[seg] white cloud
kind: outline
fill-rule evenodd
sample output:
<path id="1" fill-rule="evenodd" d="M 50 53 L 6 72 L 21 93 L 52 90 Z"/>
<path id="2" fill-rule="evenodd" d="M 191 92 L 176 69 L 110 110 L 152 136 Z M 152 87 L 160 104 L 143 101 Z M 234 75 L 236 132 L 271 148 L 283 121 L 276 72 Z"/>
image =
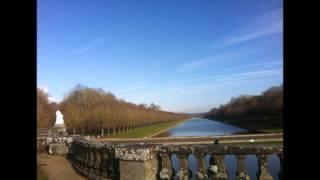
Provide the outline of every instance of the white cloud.
<path id="1" fill-rule="evenodd" d="M 49 92 L 49 88 L 46 86 L 39 86 L 38 88 L 44 92 L 47 93 Z"/>
<path id="2" fill-rule="evenodd" d="M 56 102 L 54 103 L 59 103 L 59 99 L 58 101 L 55 97 L 49 95 L 49 91 L 49 90 L 48 86 L 45 86 L 41 85 L 37 87 L 42 90 L 44 92 L 50 96 L 48 96 L 48 99 L 49 103 Z"/>
<path id="3" fill-rule="evenodd" d="M 48 101 L 51 103 L 56 102 L 54 103 L 59 103 L 59 101 L 54 97 L 48 97 Z"/>

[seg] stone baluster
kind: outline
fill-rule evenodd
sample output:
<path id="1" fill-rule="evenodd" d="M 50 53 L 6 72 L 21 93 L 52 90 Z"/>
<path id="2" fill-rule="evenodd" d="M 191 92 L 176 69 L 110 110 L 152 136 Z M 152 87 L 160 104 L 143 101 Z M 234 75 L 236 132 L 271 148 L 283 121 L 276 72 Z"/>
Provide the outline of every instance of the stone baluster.
<path id="1" fill-rule="evenodd" d="M 195 156 L 197 160 L 197 169 L 198 171 L 196 177 L 197 180 L 207 180 L 208 178 L 207 172 L 206 170 L 205 155 L 204 153 L 196 153 Z"/>
<path id="2" fill-rule="evenodd" d="M 160 170 L 159 175 L 160 179 L 165 180 L 170 180 L 173 174 L 172 170 L 172 166 L 171 162 L 170 155 L 166 153 L 160 153 L 159 155 L 161 159 L 161 172 Z"/>
<path id="3" fill-rule="evenodd" d="M 211 155 L 210 164 L 211 164 L 209 168 L 210 176 L 211 174 L 211 179 L 218 180 L 227 180 L 228 178 L 228 174 L 225 165 L 224 159 L 224 155 L 213 155 L 213 154 Z"/>
<path id="4" fill-rule="evenodd" d="M 85 151 L 84 155 L 85 153 L 84 166 L 84 171 L 88 172 L 89 168 L 89 150 L 87 148 L 83 148 L 86 149 L 83 151 Z"/>
<path id="5" fill-rule="evenodd" d="M 88 162 L 89 166 L 89 172 L 92 173 L 93 173 L 94 169 L 93 164 L 94 166 L 94 152 L 90 147 L 89 152 L 89 164 Z"/>
<path id="6" fill-rule="evenodd" d="M 99 176 L 100 176 L 101 169 L 100 171 L 101 163 L 101 156 L 99 150 L 100 149 L 96 149 L 94 153 L 95 157 L 94 155 L 94 163 L 93 165 L 94 169 L 94 173 Z"/>
<path id="7" fill-rule="evenodd" d="M 108 156 L 106 151 L 104 150 L 102 150 L 101 153 L 101 161 L 100 172 L 101 170 L 100 174 L 104 177 L 107 177 L 108 175 L 107 166 Z"/>
<path id="8" fill-rule="evenodd" d="M 228 175 L 225 164 L 224 159 L 224 155 L 216 155 L 215 157 L 217 164 L 218 170 L 217 174 L 217 178 L 220 180 L 226 180 L 228 179 Z"/>
<path id="9" fill-rule="evenodd" d="M 189 178 L 188 162 L 188 154 L 178 154 L 177 157 L 178 157 L 180 161 L 180 166 L 178 174 L 177 172 L 177 178 L 178 176 L 179 180 L 188 180 Z"/>
<path id="10" fill-rule="evenodd" d="M 250 180 L 250 178 L 246 170 L 245 165 L 245 161 L 246 155 L 236 155 L 237 161 L 237 166 L 236 179 L 239 180 Z"/>
<path id="11" fill-rule="evenodd" d="M 281 171 L 283 171 L 282 167 L 283 161 L 283 154 L 278 154 L 278 155 L 280 162 L 280 171 L 278 175 L 279 175 L 279 179 L 282 180 L 283 180 L 283 172 Z"/>
<path id="12" fill-rule="evenodd" d="M 72 161 L 76 164 L 77 164 L 78 167 L 82 165 L 81 162 L 82 164 L 81 159 L 82 161 L 81 152 L 81 147 L 77 146 L 74 147 L 76 150 L 73 152 L 72 157 L 74 161 Z"/>
<path id="13" fill-rule="evenodd" d="M 81 167 L 80 165 L 81 169 L 85 169 L 86 158 L 85 160 L 86 157 L 85 154 L 86 156 L 85 152 L 86 153 L 84 148 L 82 147 L 81 146 L 80 153 L 80 163 Z"/>
<path id="14" fill-rule="evenodd" d="M 217 169 L 218 171 L 217 166 L 217 164 L 216 159 L 215 159 L 213 154 L 211 154 L 209 162 L 208 173 L 208 177 L 209 175 L 210 179 L 215 179 L 216 173 L 217 175 Z"/>
<path id="15" fill-rule="evenodd" d="M 269 172 L 268 173 L 267 165 L 268 167 L 267 160 L 267 154 L 259 154 L 258 156 L 257 154 L 258 162 L 259 170 L 257 174 L 257 178 L 260 180 L 273 180 L 273 178 Z"/>
<path id="16" fill-rule="evenodd" d="M 108 152 L 108 156 L 107 169 L 108 175 L 111 177 L 115 177 L 116 175 L 115 168 L 114 166 L 116 165 L 115 160 L 114 152 L 113 150 L 109 150 Z"/>

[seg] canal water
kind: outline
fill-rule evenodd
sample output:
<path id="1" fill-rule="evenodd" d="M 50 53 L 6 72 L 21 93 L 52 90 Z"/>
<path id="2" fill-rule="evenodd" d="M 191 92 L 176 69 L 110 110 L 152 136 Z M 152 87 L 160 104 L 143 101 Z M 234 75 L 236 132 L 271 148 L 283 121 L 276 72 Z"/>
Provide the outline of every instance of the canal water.
<path id="1" fill-rule="evenodd" d="M 191 120 L 187 121 L 156 136 L 157 137 L 166 137 L 189 136 L 205 136 L 222 135 L 243 134 L 252 133 L 252 131 L 234 126 L 211 120 L 199 118 L 192 118 Z M 247 171 L 250 177 L 250 180 L 256 180 L 258 171 L 258 163 L 257 159 L 255 155 L 247 155 L 245 162 Z M 278 174 L 280 171 L 280 161 L 278 157 L 274 155 L 268 155 L 268 170 L 275 180 L 279 180 Z M 234 180 L 236 179 L 237 161 L 236 157 L 233 155 L 226 155 L 225 158 L 226 167 L 228 171 L 229 179 Z M 197 163 L 195 158 L 192 154 L 188 159 L 189 168 L 192 170 L 192 179 L 195 179 L 195 175 L 197 170 Z M 179 159 L 174 154 L 172 157 L 173 163 L 173 167 L 177 173 L 178 172 L 179 166 Z M 208 169 L 210 156 L 209 155 L 205 157 L 206 162 L 206 166 Z"/>

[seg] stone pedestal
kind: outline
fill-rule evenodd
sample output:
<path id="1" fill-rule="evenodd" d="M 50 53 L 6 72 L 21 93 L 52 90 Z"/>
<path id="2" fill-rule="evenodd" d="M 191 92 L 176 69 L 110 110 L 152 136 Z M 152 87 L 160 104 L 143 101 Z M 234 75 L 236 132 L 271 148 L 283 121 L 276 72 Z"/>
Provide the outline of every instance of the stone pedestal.
<path id="1" fill-rule="evenodd" d="M 49 144 L 49 154 L 52 155 L 66 155 L 68 152 L 68 146 L 67 144 L 62 142 L 63 143 L 53 143 Z"/>
<path id="2" fill-rule="evenodd" d="M 119 158 L 120 174 L 120 179 L 123 180 L 156 180 L 157 178 L 158 166 L 158 162 L 156 156 L 152 151 L 151 149 L 140 147 L 134 147 L 134 145 L 131 149 L 131 147 L 125 148 L 116 148 L 115 152 L 115 156 L 118 160 Z"/>
<path id="3" fill-rule="evenodd" d="M 52 135 L 55 137 L 63 136 L 67 136 L 68 134 L 66 130 L 66 126 L 63 124 L 55 124 L 53 128 L 52 129 Z"/>

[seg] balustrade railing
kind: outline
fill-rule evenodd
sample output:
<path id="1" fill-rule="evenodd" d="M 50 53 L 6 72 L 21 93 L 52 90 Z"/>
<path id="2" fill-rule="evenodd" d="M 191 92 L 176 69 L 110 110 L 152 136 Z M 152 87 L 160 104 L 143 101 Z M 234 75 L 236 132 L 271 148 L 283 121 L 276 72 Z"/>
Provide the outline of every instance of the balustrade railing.
<path id="1" fill-rule="evenodd" d="M 255 154 L 258 160 L 258 170 L 257 179 L 264 180 L 274 179 L 268 171 L 268 155 L 277 155 L 280 159 L 280 166 L 282 166 L 283 153 L 282 150 L 282 145 L 245 145 L 203 144 L 173 145 L 168 144 L 164 145 L 156 144 L 115 144 L 104 142 L 96 142 L 85 140 L 80 138 L 73 141 L 69 150 L 69 158 L 72 164 L 77 171 L 90 179 L 128 179 L 133 180 L 138 179 L 144 180 L 159 179 L 166 180 L 177 179 L 181 180 L 194 179 L 200 179 L 207 180 L 212 179 L 224 180 L 229 179 L 230 175 L 226 167 L 225 158 L 226 155 L 235 155 L 237 162 L 237 168 L 235 176 L 237 180 L 249 180 L 250 178 L 245 165 L 246 156 L 250 154 Z M 197 166 L 195 174 L 189 169 L 188 158 L 191 154 L 195 157 Z M 179 160 L 179 168 L 174 171 L 172 155 L 176 155 Z M 210 155 L 209 165 L 207 165 L 205 158 Z M 282 179 L 282 168 L 280 168 L 279 179 Z"/>

